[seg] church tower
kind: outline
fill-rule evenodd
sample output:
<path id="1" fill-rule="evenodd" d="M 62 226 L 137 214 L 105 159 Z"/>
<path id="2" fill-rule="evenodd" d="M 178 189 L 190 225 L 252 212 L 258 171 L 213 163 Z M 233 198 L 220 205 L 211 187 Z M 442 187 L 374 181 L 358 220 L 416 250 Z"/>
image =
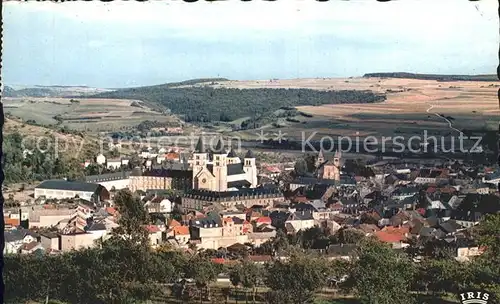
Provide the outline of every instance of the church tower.
<path id="1" fill-rule="evenodd" d="M 228 164 L 232 164 L 241 163 L 241 161 L 239 157 L 237 155 L 233 148 L 232 147 L 227 156 L 227 162 Z"/>
<path id="2" fill-rule="evenodd" d="M 203 170 L 206 166 L 208 161 L 208 154 L 205 149 L 204 146 L 203 138 L 201 135 L 200 137 L 195 148 L 195 150 L 193 154 L 193 166 L 192 164 L 193 172 L 193 189 L 198 189 L 195 177 L 197 176 L 199 172 Z"/>
<path id="3" fill-rule="evenodd" d="M 247 180 L 251 182 L 251 187 L 253 188 L 257 187 L 257 174 L 256 161 L 255 156 L 251 150 L 248 150 L 244 158 L 244 166 L 243 168 L 246 174 L 247 178 Z"/>
<path id="4" fill-rule="evenodd" d="M 219 192 L 227 191 L 227 182 L 228 178 L 227 165 L 227 154 L 223 146 L 222 139 L 219 139 L 217 144 L 213 153 L 213 174 L 215 177 L 215 185 L 216 191 L 221 191 Z"/>
<path id="5" fill-rule="evenodd" d="M 334 165 L 336 169 L 334 172 L 334 180 L 339 181 L 340 181 L 341 163 L 341 153 L 340 151 L 336 151 L 334 155 L 333 161 L 333 165 Z"/>
<path id="6" fill-rule="evenodd" d="M 321 148 L 318 155 L 316 162 L 316 168 L 317 168 L 322 164 L 325 162 L 325 158 L 323 149 Z"/>
<path id="7" fill-rule="evenodd" d="M 334 157 L 333 162 L 336 167 L 340 170 L 341 166 L 341 158 L 342 156 L 340 151 L 336 151 L 334 155 Z"/>

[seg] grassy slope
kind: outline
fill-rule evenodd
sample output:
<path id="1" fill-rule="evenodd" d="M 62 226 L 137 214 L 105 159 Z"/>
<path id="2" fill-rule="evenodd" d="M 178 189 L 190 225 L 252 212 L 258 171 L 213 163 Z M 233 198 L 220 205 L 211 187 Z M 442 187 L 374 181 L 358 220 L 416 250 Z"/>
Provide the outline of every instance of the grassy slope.
<path id="1" fill-rule="evenodd" d="M 85 134 L 83 136 L 72 134 L 64 134 L 54 129 L 27 124 L 14 119 L 5 118 L 4 129 L 3 128 L 4 135 L 17 132 L 23 137 L 27 144 L 39 142 L 42 143 L 43 140 L 50 140 L 53 147 L 56 138 L 58 143 L 59 149 L 58 149 L 63 157 L 72 158 L 83 159 L 95 156 L 96 151 L 98 151 L 99 147 L 98 138 Z"/>

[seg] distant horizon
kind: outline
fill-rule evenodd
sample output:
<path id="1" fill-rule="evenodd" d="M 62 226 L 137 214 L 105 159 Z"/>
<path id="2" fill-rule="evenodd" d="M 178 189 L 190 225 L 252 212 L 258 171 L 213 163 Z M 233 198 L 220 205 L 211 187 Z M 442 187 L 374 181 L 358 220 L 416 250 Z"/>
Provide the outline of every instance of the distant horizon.
<path id="1" fill-rule="evenodd" d="M 161 83 L 141 85 L 140 86 L 120 87 L 99 87 L 84 85 L 67 85 L 53 84 L 49 85 L 29 84 L 17 84 L 3 83 L 3 86 L 12 87 L 10 88 L 17 87 L 33 88 L 38 87 L 44 88 L 51 87 L 72 88 L 77 87 L 108 90 L 127 89 L 138 87 L 142 87 L 157 86 L 166 84 L 177 83 L 188 81 L 203 79 L 207 79 L 207 80 L 224 78 L 228 80 L 225 81 L 264 81 L 272 79 L 277 80 L 313 79 L 340 79 L 359 78 L 363 78 L 367 74 L 371 74 L 378 73 L 382 74 L 387 73 L 405 73 L 419 75 L 449 76 L 493 76 L 497 77 L 497 73 L 479 74 L 445 74 L 423 73 L 419 73 L 403 71 L 394 71 L 390 72 L 369 72 L 359 76 L 335 77 L 310 77 L 288 78 L 279 78 L 257 79 L 230 79 L 226 77 L 205 77 L 186 79 L 178 81 L 172 81 Z"/>
<path id="2" fill-rule="evenodd" d="M 442 74 L 465 75 L 495 74 L 498 61 L 499 25 L 497 13 L 498 3 L 494 1 L 418 0 L 393 1 L 381 3 L 374 1 L 321 1 L 291 1 L 212 2 L 200 1 L 195 3 L 173 2 L 104 2 L 91 4 L 84 2 L 5 2 L 3 6 L 3 53 L 2 80 L 10 85 L 40 86 L 84 86 L 100 88 L 128 88 L 183 81 L 189 79 L 220 77 L 237 80 L 359 77 L 365 74 L 392 71 L 410 71 L 421 74 Z"/>

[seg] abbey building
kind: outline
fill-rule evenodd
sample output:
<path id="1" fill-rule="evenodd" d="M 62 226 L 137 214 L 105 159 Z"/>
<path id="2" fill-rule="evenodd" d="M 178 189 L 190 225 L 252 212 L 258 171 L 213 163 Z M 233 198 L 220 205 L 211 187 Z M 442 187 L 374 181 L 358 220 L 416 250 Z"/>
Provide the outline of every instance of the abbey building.
<path id="1" fill-rule="evenodd" d="M 254 154 L 249 150 L 243 159 L 240 159 L 232 148 L 228 153 L 224 148 L 221 138 L 214 149 L 210 151 L 205 149 L 202 136 L 200 138 L 193 154 L 192 166 L 193 170 L 193 189 L 197 190 L 201 189 L 220 192 L 229 191 L 245 188 L 253 188 L 257 187 L 257 175 L 256 160 Z"/>

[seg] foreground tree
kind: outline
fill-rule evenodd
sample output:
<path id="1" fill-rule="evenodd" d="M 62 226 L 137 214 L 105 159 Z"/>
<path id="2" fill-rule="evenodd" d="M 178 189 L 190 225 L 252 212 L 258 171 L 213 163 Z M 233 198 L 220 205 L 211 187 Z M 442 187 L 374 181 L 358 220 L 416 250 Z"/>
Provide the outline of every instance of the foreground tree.
<path id="1" fill-rule="evenodd" d="M 210 259 L 195 255 L 186 263 L 184 273 L 186 278 L 190 278 L 194 280 L 196 284 L 200 291 L 205 290 L 206 292 L 206 298 L 210 301 L 210 283 L 217 281 L 217 277 L 222 271 L 222 265 L 213 263 Z M 203 292 L 200 292 L 200 302 L 203 298 Z"/>
<path id="2" fill-rule="evenodd" d="M 252 289 L 252 302 L 255 303 L 256 293 L 258 285 L 261 283 L 261 279 L 263 274 L 263 269 L 258 265 L 247 260 L 243 260 L 240 264 L 238 264 L 232 268 L 229 274 L 230 276 L 230 280 L 233 286 L 237 287 L 241 284 L 245 288 Z"/>
<path id="3" fill-rule="evenodd" d="M 314 299 L 314 295 L 318 290 L 326 285 L 326 281 L 328 269 L 328 265 L 327 261 L 321 258 L 314 258 L 299 252 L 292 252 L 289 261 L 278 260 L 266 266 L 265 284 L 273 291 L 270 298 L 279 299 L 279 303 L 289 303 L 298 304 L 311 303 Z"/>
<path id="4" fill-rule="evenodd" d="M 361 303 L 394 304 L 404 304 L 413 303 L 414 300 L 410 292 L 411 285 L 414 275 L 413 263 L 405 255 L 394 252 L 392 248 L 373 239 L 362 240 L 358 254 L 358 258 L 354 266 L 349 280 L 354 292 L 359 298 Z"/>
<path id="5" fill-rule="evenodd" d="M 149 236 L 145 226 L 149 224 L 149 219 L 148 214 L 139 198 L 133 194 L 128 190 L 121 190 L 116 193 L 114 200 L 115 206 L 118 212 L 118 224 L 119 226 L 113 229 L 112 240 L 124 240 L 136 245 L 141 245 L 149 248 Z"/>

